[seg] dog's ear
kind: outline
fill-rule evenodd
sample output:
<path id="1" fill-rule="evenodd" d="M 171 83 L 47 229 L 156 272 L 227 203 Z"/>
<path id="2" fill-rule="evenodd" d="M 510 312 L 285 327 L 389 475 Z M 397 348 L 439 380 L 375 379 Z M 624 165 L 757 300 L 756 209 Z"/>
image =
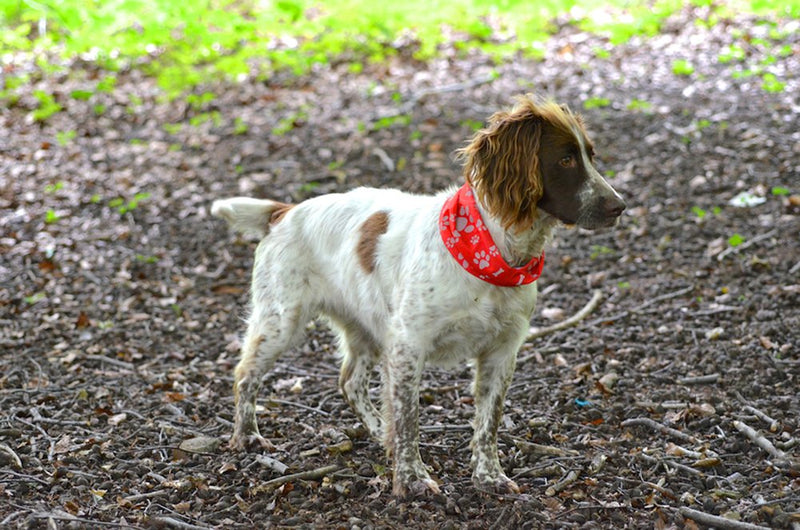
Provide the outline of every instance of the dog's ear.
<path id="1" fill-rule="evenodd" d="M 490 118 L 488 127 L 478 132 L 469 144 L 458 152 L 458 156 L 464 160 L 464 176 L 489 214 L 498 219 L 506 230 L 521 231 L 530 228 L 537 216 L 537 204 L 543 193 L 543 186 L 538 155 L 541 141 L 543 121 L 532 101 L 522 100 L 511 112 L 497 112 Z"/>

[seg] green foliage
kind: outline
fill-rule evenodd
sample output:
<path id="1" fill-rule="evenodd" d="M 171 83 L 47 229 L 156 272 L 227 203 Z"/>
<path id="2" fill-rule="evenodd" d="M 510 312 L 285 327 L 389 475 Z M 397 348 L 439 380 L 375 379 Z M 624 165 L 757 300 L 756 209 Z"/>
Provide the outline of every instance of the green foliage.
<path id="1" fill-rule="evenodd" d="M 155 77 L 170 97 L 190 93 L 195 86 L 208 81 L 235 81 L 250 77 L 266 79 L 281 71 L 307 75 L 316 64 L 340 61 L 356 74 L 373 62 L 383 61 L 401 51 L 423 61 L 435 55 L 446 41 L 452 41 L 458 53 L 466 53 L 477 48 L 499 61 L 518 53 L 528 56 L 542 55 L 547 37 L 558 28 L 551 21 L 569 10 L 572 21 L 583 30 L 607 35 L 612 45 L 624 42 L 636 35 L 657 35 L 667 17 L 683 8 L 683 0 L 613 0 L 599 4 L 594 0 L 505 0 L 501 2 L 486 0 L 407 0 L 403 2 L 375 2 L 364 0 L 279 0 L 271 2 L 242 2 L 231 0 L 61 0 L 54 2 L 0 0 L 0 49 L 12 51 L 53 50 L 64 58 L 89 57 L 101 70 L 101 76 L 94 89 L 74 90 L 69 97 L 86 101 L 96 94 L 114 91 L 117 70 L 134 66 Z M 735 7 L 750 11 L 800 17 L 800 0 L 751 0 Z M 733 11 L 725 1 L 693 0 L 693 4 L 707 6 L 709 17 L 702 22 L 709 26 Z M 46 75 L 64 68 L 53 54 L 37 53 L 38 68 Z M 58 104 L 42 95 L 35 119 L 42 122 L 60 109 Z M 186 97 L 193 110 L 205 110 L 215 96 L 207 92 Z M 746 47 L 735 45 L 719 57 L 720 62 L 742 61 Z M 0 98 L 13 101 L 17 96 L 7 78 Z M 672 66 L 677 75 L 688 75 L 694 70 L 686 63 Z M 764 79 L 764 90 L 777 91 L 781 85 L 776 80 Z M 47 34 L 39 35 L 38 21 L 47 21 Z M 597 58 L 608 57 L 608 50 L 596 49 Z M 106 107 L 95 105 L 95 113 L 102 114 Z M 791 46 L 783 51 L 782 57 L 792 53 Z"/>
<path id="2" fill-rule="evenodd" d="M 672 69 L 673 73 L 677 75 L 688 76 L 694 73 L 694 68 L 687 60 L 680 59 L 672 61 Z"/>
<path id="3" fill-rule="evenodd" d="M 32 112 L 33 119 L 38 122 L 44 122 L 53 115 L 61 111 L 63 107 L 55 101 L 54 96 L 42 90 L 35 90 L 33 95 L 38 101 L 38 108 Z"/>
<path id="4" fill-rule="evenodd" d="M 791 193 L 789 189 L 785 187 L 776 186 L 771 188 L 771 194 L 775 196 L 787 196 Z"/>
<path id="5" fill-rule="evenodd" d="M 57 142 L 61 145 L 64 146 L 70 143 L 76 136 L 76 131 L 72 130 L 66 131 L 60 131 L 56 133 Z"/>
<path id="6" fill-rule="evenodd" d="M 742 244 L 745 240 L 743 236 L 737 233 L 732 234 L 728 239 L 728 243 L 730 247 L 736 247 Z"/>
<path id="7" fill-rule="evenodd" d="M 598 108 L 602 108 L 606 107 L 610 105 L 610 101 L 608 98 L 596 97 L 591 97 L 586 100 L 583 104 L 584 109 L 588 110 Z"/>
<path id="8" fill-rule="evenodd" d="M 45 216 L 45 223 L 48 224 L 53 224 L 57 222 L 60 218 L 60 217 L 54 210 L 50 209 L 48 209 Z"/>
<path id="9" fill-rule="evenodd" d="M 119 197 L 112 199 L 107 203 L 109 207 L 116 210 L 121 216 L 137 208 L 140 202 L 150 198 L 150 193 L 141 192 L 135 194 L 134 197 L 126 201 L 123 197 Z"/>

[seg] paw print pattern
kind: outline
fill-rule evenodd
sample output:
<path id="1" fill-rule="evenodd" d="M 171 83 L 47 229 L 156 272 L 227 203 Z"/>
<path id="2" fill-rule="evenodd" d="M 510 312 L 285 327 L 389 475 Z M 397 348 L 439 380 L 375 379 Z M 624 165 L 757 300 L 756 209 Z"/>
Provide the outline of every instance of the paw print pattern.
<path id="1" fill-rule="evenodd" d="M 477 265 L 480 270 L 482 270 L 490 266 L 489 259 L 489 254 L 485 251 L 479 251 L 475 253 L 473 259 L 473 263 Z"/>
<path id="2" fill-rule="evenodd" d="M 460 266 L 475 277 L 495 285 L 509 287 L 529 284 L 539 278 L 544 264 L 544 254 L 534 258 L 527 264 L 521 267 L 511 267 L 506 263 L 482 219 L 471 189 L 466 183 L 453 196 L 446 200 L 440 212 L 439 223 L 440 235 L 445 246 Z"/>

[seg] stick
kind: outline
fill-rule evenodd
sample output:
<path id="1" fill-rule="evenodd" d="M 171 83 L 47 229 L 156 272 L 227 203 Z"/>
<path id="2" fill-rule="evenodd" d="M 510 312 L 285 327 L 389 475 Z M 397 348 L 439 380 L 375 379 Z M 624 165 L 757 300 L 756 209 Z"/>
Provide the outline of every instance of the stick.
<path id="1" fill-rule="evenodd" d="M 652 429 L 686 442 L 693 443 L 697 443 L 697 440 L 692 436 L 672 428 L 668 427 L 648 418 L 631 418 L 624 421 L 620 424 L 624 427 L 635 425 L 644 426 L 648 427 Z"/>
<path id="2" fill-rule="evenodd" d="M 737 430 L 749 438 L 753 443 L 766 452 L 772 457 L 776 459 L 785 459 L 786 455 L 782 450 L 778 449 L 768 440 L 762 435 L 752 428 L 740 421 L 734 419 L 733 425 Z"/>
<path id="3" fill-rule="evenodd" d="M 274 487 L 280 486 L 288 482 L 299 480 L 313 480 L 321 478 L 340 469 L 339 465 L 329 465 L 317 469 L 296 473 L 275 478 L 265 482 L 259 485 L 253 489 L 253 493 L 259 493 Z"/>
<path id="4" fill-rule="evenodd" d="M 530 328 L 528 336 L 526 340 L 532 340 L 561 330 L 575 325 L 581 321 L 597 307 L 602 297 L 602 292 L 599 290 L 594 290 L 592 297 L 582 309 L 567 319 L 553 325 L 542 328 Z"/>
<path id="5" fill-rule="evenodd" d="M 717 256 L 717 260 L 721 262 L 727 256 L 732 253 L 737 253 L 748 248 L 756 243 L 769 238 L 775 235 L 778 231 L 778 229 L 774 229 L 769 232 L 762 234 L 735 247 L 731 246 L 721 252 Z"/>
<path id="6" fill-rule="evenodd" d="M 726 530 L 769 530 L 769 527 L 762 526 L 730 519 L 702 512 L 685 507 L 681 507 L 679 511 L 684 517 L 695 521 L 705 525 Z"/>
<path id="7" fill-rule="evenodd" d="M 208 530 L 211 528 L 207 526 L 202 526 L 196 525 L 175 519 L 171 517 L 162 516 L 158 516 L 151 519 L 155 522 L 163 524 L 170 527 L 175 528 L 182 530 Z"/>
<path id="8" fill-rule="evenodd" d="M 567 488 L 567 487 L 578 480 L 579 476 L 578 471 L 571 470 L 564 478 L 552 486 L 546 489 L 545 495 L 549 496 L 553 496 L 557 494 Z"/>
<path id="9" fill-rule="evenodd" d="M 751 413 L 763 421 L 769 424 L 769 430 L 773 432 L 777 431 L 780 425 L 778 421 L 772 418 L 758 409 L 749 405 L 743 406 L 743 410 Z"/>
<path id="10" fill-rule="evenodd" d="M 688 385 L 697 384 L 704 384 L 715 383 L 719 379 L 720 375 L 719 373 L 715 373 L 706 375 L 698 376 L 690 376 L 678 378 L 676 382 L 680 384 Z"/>
<path id="11" fill-rule="evenodd" d="M 674 292 L 654 297 L 636 307 L 608 317 L 602 317 L 586 324 L 586 328 L 603 322 L 618 320 L 625 317 L 632 313 L 635 313 L 653 304 L 661 302 L 670 299 L 679 297 L 694 290 L 694 285 L 690 285 Z"/>

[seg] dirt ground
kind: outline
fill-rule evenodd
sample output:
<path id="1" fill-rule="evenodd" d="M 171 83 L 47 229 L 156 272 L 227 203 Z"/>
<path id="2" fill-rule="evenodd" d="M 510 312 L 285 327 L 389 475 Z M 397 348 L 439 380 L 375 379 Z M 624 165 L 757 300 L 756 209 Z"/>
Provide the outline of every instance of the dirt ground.
<path id="1" fill-rule="evenodd" d="M 69 98 L 69 91 L 95 84 L 96 71 L 46 79 L 66 109 L 41 125 L 26 118 L 35 100 L 27 97 L 0 112 L 0 523 L 1 528 L 692 528 L 705 527 L 699 513 L 776 529 L 800 526 L 800 470 L 798 466 L 800 358 L 800 34 L 797 22 L 768 23 L 747 17 L 709 27 L 695 22 L 698 10 L 674 16 L 659 36 L 614 47 L 565 23 L 548 43 L 544 60 L 520 58 L 498 65 L 482 54 L 451 50 L 430 63 L 414 62 L 405 49 L 390 63 L 350 73 L 346 64 L 319 67 L 313 75 L 215 88 L 221 97 L 199 105 L 162 102 L 150 80 L 133 71 L 120 73 L 116 91 L 84 101 Z M 367 184 L 429 193 L 461 180 L 452 154 L 487 116 L 529 90 L 550 95 L 582 111 L 609 179 L 630 205 L 619 228 L 596 233 L 563 228 L 548 253 L 534 326 L 546 326 L 579 310 L 599 288 L 603 300 L 579 326 L 527 342 L 521 350 L 500 433 L 501 463 L 524 492 L 502 498 L 476 491 L 470 482 L 470 369 L 427 369 L 421 389 L 422 454 L 441 484 L 442 495 L 403 503 L 391 497 L 391 471 L 380 447 L 367 437 L 338 393 L 336 348 L 324 325 L 311 323 L 307 342 L 282 357 L 261 390 L 259 425 L 278 450 L 270 454 L 233 453 L 224 448 L 232 426 L 232 375 L 243 325 L 254 242 L 237 236 L 207 211 L 214 198 L 243 194 L 293 201 Z M 753 70 L 774 74 L 784 90 L 769 92 Z M 728 202 L 743 192 L 757 204 L 734 207 Z M 744 51 L 735 61 L 720 60 L 733 44 Z M 691 62 L 692 73 L 675 73 L 675 60 Z"/>

